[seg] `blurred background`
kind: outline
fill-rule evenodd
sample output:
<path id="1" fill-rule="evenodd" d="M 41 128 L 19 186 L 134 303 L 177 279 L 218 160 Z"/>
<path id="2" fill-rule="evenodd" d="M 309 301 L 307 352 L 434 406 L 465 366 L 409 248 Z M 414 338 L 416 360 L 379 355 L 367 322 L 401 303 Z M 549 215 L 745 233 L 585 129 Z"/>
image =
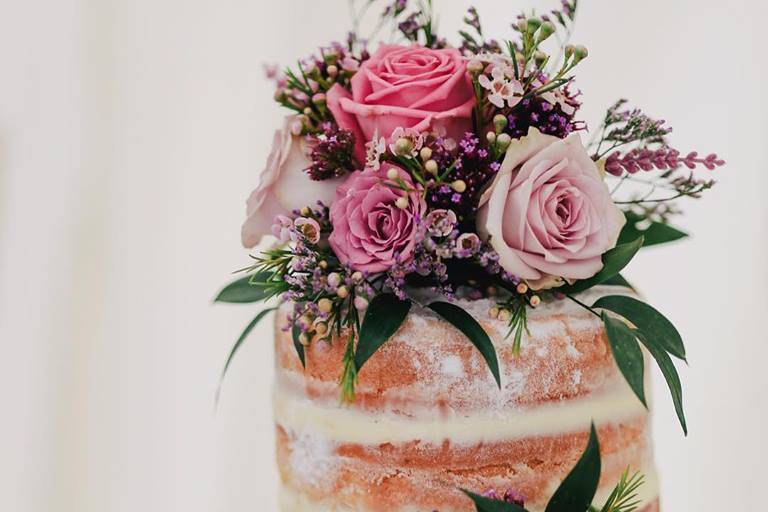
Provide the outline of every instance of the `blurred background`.
<path id="1" fill-rule="evenodd" d="M 276 511 L 270 396 L 272 365 L 271 332 L 267 321 L 248 341 L 231 368 L 217 413 L 213 401 L 218 377 L 231 344 L 255 312 L 253 307 L 212 306 L 212 296 L 249 259 L 238 243 L 245 198 L 256 183 L 282 112 L 272 100 L 272 87 L 263 77 L 262 62 L 289 64 L 324 43 L 342 38 L 349 25 L 346 0 L 261 2 L 249 0 L 0 0 L 0 404 L 0 510 L 27 512 Z M 590 56 L 580 67 L 577 84 L 584 92 L 583 118 L 595 127 L 608 104 L 623 96 L 674 126 L 673 142 L 680 148 L 719 153 L 729 164 L 716 172 L 719 185 L 700 202 L 687 203 L 687 216 L 677 222 L 695 235 L 678 245 L 645 251 L 626 274 L 654 304 L 676 322 L 687 341 L 690 367 L 681 369 L 691 434 L 683 438 L 661 376 L 654 374 L 656 393 L 655 435 L 665 511 L 761 510 L 768 442 L 765 437 L 768 341 L 765 328 L 768 234 L 766 127 L 766 7 L 756 0 L 718 2 L 649 0 L 642 2 L 588 0 L 582 3 L 574 40 L 589 47 Z M 556 1 L 477 0 L 488 33 L 502 38 L 521 7 L 554 8 Z M 455 33 L 469 2 L 436 0 L 442 33 Z"/>

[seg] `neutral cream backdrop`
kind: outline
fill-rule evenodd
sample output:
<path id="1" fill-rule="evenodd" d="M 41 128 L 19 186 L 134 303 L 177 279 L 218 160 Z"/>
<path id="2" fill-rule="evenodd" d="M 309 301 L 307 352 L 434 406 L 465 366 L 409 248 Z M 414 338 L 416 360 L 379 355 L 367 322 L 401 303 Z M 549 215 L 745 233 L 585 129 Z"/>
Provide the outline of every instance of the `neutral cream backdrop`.
<path id="1" fill-rule="evenodd" d="M 215 383 L 228 347 L 254 312 L 253 307 L 213 307 L 209 301 L 229 272 L 248 261 L 237 240 L 244 199 L 255 183 L 280 115 L 261 70 L 262 61 L 291 62 L 320 43 L 341 36 L 348 23 L 346 1 L 162 0 L 0 0 L 0 404 L 0 510 L 31 512 L 275 511 L 276 507 L 269 400 L 272 358 L 267 327 L 256 333 L 233 364 L 217 414 L 212 410 Z M 685 226 L 697 235 L 688 242 L 643 254 L 628 273 L 654 303 L 673 318 L 687 338 L 691 366 L 682 370 L 691 434 L 687 440 L 680 435 L 665 388 L 657 374 L 655 429 L 666 511 L 762 510 L 766 446 L 766 284 L 768 158 L 766 152 L 765 8 L 757 1 L 585 1 L 575 39 L 589 46 L 591 54 L 578 75 L 585 94 L 584 116 L 594 124 L 606 105 L 622 94 L 671 122 L 679 147 L 718 151 L 730 164 L 716 175 L 721 183 L 703 202 L 689 205 Z M 523 3 L 483 0 L 476 2 L 492 31 L 500 35 Z M 454 32 L 467 2 L 438 0 L 444 32 Z"/>

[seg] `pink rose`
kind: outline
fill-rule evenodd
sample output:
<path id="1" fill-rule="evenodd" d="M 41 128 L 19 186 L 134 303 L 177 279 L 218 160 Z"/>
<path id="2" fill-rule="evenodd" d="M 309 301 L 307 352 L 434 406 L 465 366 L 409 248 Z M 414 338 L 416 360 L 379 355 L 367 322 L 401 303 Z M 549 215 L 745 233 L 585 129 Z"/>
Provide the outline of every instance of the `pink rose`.
<path id="1" fill-rule="evenodd" d="M 487 240 L 499 255 L 501 266 L 507 271 L 523 279 L 545 282 L 550 275 L 570 280 L 590 278 L 603 268 L 601 254 L 615 246 L 625 219 L 621 211 L 615 206 L 596 166 L 583 147 L 577 134 L 564 139 L 542 134 L 537 129 L 531 129 L 528 136 L 511 143 L 499 172 L 481 197 L 477 220 L 478 233 Z"/>
<path id="2" fill-rule="evenodd" d="M 338 187 L 336 197 L 330 209 L 330 218 L 333 228 L 328 242 L 341 262 L 357 270 L 374 273 L 387 270 L 398 261 L 405 262 L 411 258 L 414 250 L 417 221 L 426 211 L 426 204 L 419 190 L 415 188 L 409 174 L 394 165 L 383 163 L 380 170 L 367 169 L 353 173 L 344 184 Z M 384 182 L 395 183 L 386 177 L 389 169 L 396 169 L 400 178 L 411 191 L 394 188 Z"/>
<path id="3" fill-rule="evenodd" d="M 272 149 L 265 168 L 261 174 L 259 184 L 247 200 L 247 218 L 242 227 L 241 234 L 243 245 L 248 248 L 255 246 L 263 236 L 270 233 L 276 216 L 281 215 L 289 215 L 293 210 L 316 205 L 318 199 L 328 206 L 335 195 L 335 189 L 344 180 L 340 179 L 313 181 L 304 171 L 311 163 L 307 157 L 303 138 L 292 135 L 290 127 L 295 118 L 288 116 L 285 120 L 283 128 L 275 132 Z"/>
<path id="4" fill-rule="evenodd" d="M 476 101 L 471 81 L 466 72 L 466 64 L 458 49 L 430 49 L 418 45 L 408 46 L 382 44 L 374 55 L 362 64 L 351 81 L 351 92 L 338 84 L 332 87 L 327 96 L 328 106 L 341 127 L 352 131 L 356 137 L 356 156 L 359 162 L 365 161 L 364 143 L 370 141 L 374 136 L 388 138 L 397 127 L 412 128 L 420 132 L 438 129 L 445 130 L 447 136 L 458 139 L 471 128 L 471 114 Z"/>

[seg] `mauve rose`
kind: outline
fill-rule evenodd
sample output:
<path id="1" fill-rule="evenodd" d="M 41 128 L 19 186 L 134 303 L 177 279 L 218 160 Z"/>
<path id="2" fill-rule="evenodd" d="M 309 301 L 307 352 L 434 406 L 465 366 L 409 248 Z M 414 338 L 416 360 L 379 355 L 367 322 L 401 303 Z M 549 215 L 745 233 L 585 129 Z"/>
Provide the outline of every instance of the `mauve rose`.
<path id="1" fill-rule="evenodd" d="M 555 276 L 570 280 L 590 278 L 603 268 L 601 255 L 615 246 L 626 218 L 613 202 L 596 166 L 585 150 L 577 134 L 564 139 L 542 134 L 537 129 L 530 129 L 529 135 L 513 142 L 508 149 L 500 170 L 481 197 L 477 220 L 478 233 L 487 240 L 499 255 L 499 262 L 506 271 L 524 279 L 544 283 L 549 282 L 548 277 Z"/>
<path id="2" fill-rule="evenodd" d="M 365 161 L 364 144 L 375 136 L 388 138 L 397 127 L 412 128 L 420 132 L 432 129 L 445 130 L 446 136 L 458 139 L 471 128 L 471 114 L 476 101 L 471 81 L 466 72 L 466 64 L 458 49 L 430 49 L 417 45 L 407 46 L 382 44 L 374 55 L 362 64 L 351 80 L 351 92 L 336 83 L 327 94 L 327 104 L 340 127 L 353 131 L 356 137 L 356 156 L 359 162 Z"/>
<path id="3" fill-rule="evenodd" d="M 330 219 L 334 229 L 329 238 L 329 243 L 340 261 L 359 271 L 379 272 L 389 269 L 398 261 L 407 262 L 413 255 L 418 218 L 422 218 L 426 210 L 426 204 L 420 192 L 416 190 L 409 174 L 394 165 L 384 163 L 379 170 L 367 169 L 355 172 L 338 188 L 336 197 L 330 209 Z M 387 178 L 387 172 L 391 169 L 396 169 L 400 178 L 412 191 L 407 193 L 384 183 L 393 181 Z M 395 203 L 402 198 L 407 199 L 399 206 Z"/>
<path id="4" fill-rule="evenodd" d="M 276 216 L 281 215 L 289 215 L 293 210 L 315 205 L 319 199 L 328 206 L 335 195 L 336 187 L 344 180 L 338 179 L 312 181 L 304 171 L 311 163 L 307 157 L 303 138 L 291 134 L 290 127 L 295 118 L 289 115 L 285 120 L 282 129 L 276 131 L 273 140 L 273 145 L 265 167 L 260 176 L 259 184 L 247 200 L 247 218 L 241 229 L 242 244 L 248 248 L 255 246 L 263 236 L 270 233 Z"/>

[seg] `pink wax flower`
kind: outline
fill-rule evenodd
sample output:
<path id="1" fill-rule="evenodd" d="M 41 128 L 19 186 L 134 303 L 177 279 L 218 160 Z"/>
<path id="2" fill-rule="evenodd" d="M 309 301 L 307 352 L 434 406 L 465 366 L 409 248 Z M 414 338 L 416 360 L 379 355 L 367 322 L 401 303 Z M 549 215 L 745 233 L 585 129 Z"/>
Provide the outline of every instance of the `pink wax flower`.
<path id="1" fill-rule="evenodd" d="M 478 233 L 487 240 L 499 256 L 499 263 L 506 271 L 523 279 L 544 282 L 552 275 L 568 280 L 590 278 L 603 268 L 601 255 L 615 246 L 625 219 L 621 211 L 615 206 L 595 164 L 588 155 L 577 134 L 564 139 L 542 134 L 532 127 L 528 136 L 511 143 L 500 170 L 481 197 L 477 220 Z"/>
<path id="2" fill-rule="evenodd" d="M 359 162 L 365 161 L 364 144 L 375 136 L 389 138 L 397 127 L 412 128 L 419 132 L 437 129 L 445 132 L 447 136 L 457 139 L 471 128 L 471 114 L 476 100 L 471 82 L 466 72 L 466 63 L 457 49 L 430 49 L 418 45 L 406 46 L 382 44 L 374 55 L 363 63 L 351 81 L 351 92 L 337 83 L 328 91 L 327 103 L 337 122 L 342 128 L 353 131 L 356 137 L 356 156 Z"/>
<path id="3" fill-rule="evenodd" d="M 293 210 L 316 205 L 318 200 L 328 205 L 334 196 L 336 188 L 343 180 L 338 178 L 319 181 L 310 180 L 304 170 L 313 163 L 307 158 L 304 138 L 291 134 L 291 125 L 295 120 L 295 116 L 287 116 L 283 128 L 275 132 L 272 148 L 265 167 L 260 176 L 257 188 L 253 191 L 247 201 L 247 218 L 241 229 L 242 244 L 248 248 L 255 246 L 263 236 L 270 233 L 278 215 L 290 215 Z"/>
<path id="4" fill-rule="evenodd" d="M 385 162 L 379 170 L 369 169 L 353 172 L 337 190 L 336 197 L 330 209 L 330 218 L 333 228 L 328 242 L 341 262 L 357 270 L 375 273 L 387 270 L 395 264 L 409 261 L 414 251 L 418 221 L 426 213 L 426 204 L 420 191 L 414 185 L 409 174 L 403 170 Z M 387 177 L 389 169 L 395 169 L 399 177 L 408 187 L 408 191 L 392 187 L 396 183 Z"/>

